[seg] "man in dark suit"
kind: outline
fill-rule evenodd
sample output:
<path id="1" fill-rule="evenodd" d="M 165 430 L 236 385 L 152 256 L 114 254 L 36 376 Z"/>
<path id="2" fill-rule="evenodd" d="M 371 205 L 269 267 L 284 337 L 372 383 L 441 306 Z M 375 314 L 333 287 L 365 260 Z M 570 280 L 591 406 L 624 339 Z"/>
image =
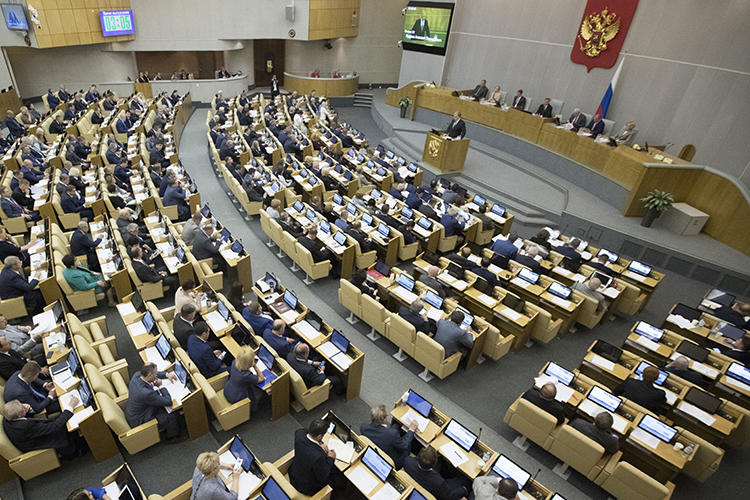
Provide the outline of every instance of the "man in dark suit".
<path id="1" fill-rule="evenodd" d="M 188 338 L 192 335 L 196 334 L 195 324 L 197 311 L 195 305 L 187 303 L 182 306 L 179 313 L 175 315 L 173 322 L 173 329 L 174 335 L 183 349 L 187 350 L 188 342 Z"/>
<path id="2" fill-rule="evenodd" d="M 4 261 L 5 266 L 0 273 L 0 298 L 5 299 L 10 299 L 18 297 L 23 297 L 27 311 L 32 315 L 42 312 L 45 302 L 41 293 L 37 288 L 38 280 L 34 278 L 29 281 L 23 276 L 21 260 L 15 256 L 7 256 Z"/>
<path id="3" fill-rule="evenodd" d="M 79 450 L 76 438 L 67 431 L 66 423 L 74 414 L 69 410 L 65 410 L 54 419 L 26 418 L 30 410 L 29 405 L 17 400 L 11 400 L 6 403 L 4 409 L 3 430 L 14 446 L 23 452 L 53 448 L 64 458 L 70 458 L 76 456 Z M 74 407 L 78 404 L 80 399 L 73 395 L 69 403 Z"/>
<path id="4" fill-rule="evenodd" d="M 427 18 L 422 14 L 419 19 L 416 20 L 412 28 L 413 36 L 418 37 L 430 38 L 430 31 L 429 24 Z"/>
<path id="5" fill-rule="evenodd" d="M 92 208 L 85 207 L 84 200 L 80 195 L 74 185 L 71 184 L 66 187 L 66 193 L 61 198 L 60 203 L 64 213 L 78 213 L 83 219 L 93 220 L 94 216 Z"/>
<path id="6" fill-rule="evenodd" d="M 309 360 L 309 346 L 301 342 L 295 346 L 294 350 L 287 355 L 286 360 L 291 367 L 298 373 L 307 387 L 310 388 L 325 383 L 326 379 L 330 381 L 332 388 L 336 394 L 342 394 L 345 390 L 343 385 L 337 377 L 327 377 L 321 367 L 321 362 L 313 361 Z"/>
<path id="7" fill-rule="evenodd" d="M 15 373 L 21 370 L 28 360 L 20 353 L 12 349 L 12 343 L 4 336 L 0 336 L 0 375 L 6 382 Z"/>
<path id="8" fill-rule="evenodd" d="M 309 251 L 312 255 L 314 262 L 317 263 L 327 260 L 331 261 L 331 253 L 324 245 L 317 240 L 316 229 L 309 229 L 306 233 L 306 235 L 298 239 L 298 242 Z"/>
<path id="9" fill-rule="evenodd" d="M 611 455 L 617 452 L 619 448 L 619 438 L 611 430 L 613 419 L 612 415 L 605 411 L 603 411 L 595 416 L 593 424 L 584 419 L 579 418 L 574 420 L 570 425 L 575 429 L 602 446 L 607 454 Z"/>
<path id="10" fill-rule="evenodd" d="M 493 289 L 497 286 L 500 286 L 500 282 L 495 274 L 487 268 L 491 262 L 488 257 L 482 257 L 480 265 L 475 267 L 471 269 L 471 271 L 487 281 Z"/>
<path id="11" fill-rule="evenodd" d="M 249 324 L 256 336 L 260 336 L 267 328 L 271 328 L 273 324 L 273 318 L 269 315 L 264 313 L 259 302 L 253 301 L 246 305 L 246 306 L 242 311 L 242 316 Z"/>
<path id="12" fill-rule="evenodd" d="M 197 260 L 212 258 L 213 261 L 222 271 L 227 270 L 224 261 L 219 252 L 221 245 L 221 241 L 212 236 L 214 229 L 210 222 L 206 222 L 203 226 L 200 231 L 196 231 L 193 243 L 192 253 Z"/>
<path id="13" fill-rule="evenodd" d="M 540 116 L 544 118 L 552 118 L 552 107 L 550 103 L 550 98 L 545 98 L 543 103 L 539 105 L 537 109 L 535 114 Z"/>
<path id="14" fill-rule="evenodd" d="M 440 223 L 443 224 L 445 237 L 450 237 L 456 235 L 462 236 L 465 225 L 463 218 L 458 215 L 458 210 L 452 205 L 445 214 L 440 219 Z M 462 241 L 462 237 L 458 239 Z"/>
<path id="15" fill-rule="evenodd" d="M 436 204 L 437 200 L 432 200 L 427 203 L 423 203 L 417 210 L 426 217 L 435 221 L 438 221 L 440 218 L 437 213 L 434 209 L 434 205 Z"/>
<path id="16" fill-rule="evenodd" d="M 273 323 L 271 327 L 264 330 L 262 334 L 263 339 L 273 348 L 280 357 L 286 358 L 291 351 L 293 346 L 297 341 L 294 339 L 284 335 L 286 323 L 280 319 L 276 319 Z"/>
<path id="17" fill-rule="evenodd" d="M 581 112 L 579 108 L 575 108 L 573 112 L 570 116 L 567 123 L 572 125 L 574 131 L 578 131 L 578 130 L 586 125 L 587 116 Z"/>
<path id="18" fill-rule="evenodd" d="M 157 271 L 154 267 L 147 264 L 143 259 L 143 250 L 138 246 L 134 246 L 129 249 L 129 256 L 131 257 L 133 269 L 137 276 L 142 282 L 149 283 L 154 283 L 161 282 L 169 287 L 171 291 L 176 290 L 179 284 L 179 277 L 170 275 L 165 271 Z"/>
<path id="19" fill-rule="evenodd" d="M 118 153 L 116 145 L 114 143 L 110 143 L 107 151 L 105 156 L 108 162 L 113 165 L 117 166 L 123 161 L 122 157 Z"/>
<path id="20" fill-rule="evenodd" d="M 400 317 L 414 326 L 416 330 L 428 334 L 434 331 L 434 329 L 428 319 L 424 315 L 420 314 L 424 307 L 424 302 L 420 299 L 415 299 L 408 308 L 404 306 L 400 306 L 398 313 Z"/>
<path id="21" fill-rule="evenodd" d="M 204 377 L 209 378 L 213 377 L 223 372 L 228 371 L 228 367 L 223 363 L 224 355 L 221 350 L 214 350 L 208 342 L 209 332 L 208 326 L 204 323 L 200 325 L 196 325 L 196 334 L 189 336 L 187 344 L 187 352 L 189 356 Z M 197 326 L 201 326 L 200 330 Z"/>
<path id="22" fill-rule="evenodd" d="M 578 238 L 571 238 L 564 245 L 554 248 L 554 251 L 566 257 L 570 260 L 571 271 L 576 272 L 581 263 L 581 256 L 578 252 L 577 249 L 581 242 Z"/>
<path id="23" fill-rule="evenodd" d="M 28 180 L 31 185 L 35 185 L 43 179 L 45 178 L 45 174 L 34 167 L 32 161 L 27 159 L 23 161 L 21 168 L 23 174 L 23 178 Z"/>
<path id="24" fill-rule="evenodd" d="M 67 122 L 71 122 L 75 120 L 77 112 L 73 103 L 71 103 L 67 105 L 66 110 L 63 116 L 63 120 Z"/>
<path id="25" fill-rule="evenodd" d="M 484 99 L 488 93 L 488 89 L 486 85 L 486 80 L 482 79 L 480 84 L 475 87 L 471 95 L 472 99 L 479 100 Z"/>
<path id="26" fill-rule="evenodd" d="M 51 110 L 53 110 L 60 104 L 60 100 L 51 89 L 48 89 L 47 98 L 47 102 L 50 109 Z"/>
<path id="27" fill-rule="evenodd" d="M 70 247 L 72 255 L 77 256 L 85 255 L 87 259 L 87 268 L 97 271 L 100 269 L 96 252 L 97 247 L 103 239 L 99 238 L 93 241 L 89 229 L 89 225 L 85 220 L 78 223 L 78 229 L 74 231 L 70 239 Z"/>
<path id="28" fill-rule="evenodd" d="M 58 114 L 51 122 L 49 126 L 49 133 L 58 135 L 66 132 L 67 127 L 63 120 L 63 114 Z"/>
<path id="29" fill-rule="evenodd" d="M 513 99 L 512 103 L 512 107 L 519 110 L 525 110 L 526 104 L 526 99 L 523 95 L 523 90 L 519 89 Z"/>
<path id="30" fill-rule="evenodd" d="M 532 387 L 523 394 L 522 398 L 530 402 L 544 411 L 556 418 L 558 425 L 564 423 L 565 419 L 564 409 L 561 402 L 554 400 L 557 392 L 556 386 L 552 383 L 546 383 L 538 390 Z"/>
<path id="31" fill-rule="evenodd" d="M 366 253 L 370 251 L 375 247 L 373 242 L 364 231 L 361 230 L 361 221 L 354 221 L 349 224 L 349 226 L 344 232 L 356 240 L 360 246 L 360 250 L 362 253 Z"/>
<path id="32" fill-rule="evenodd" d="M 455 309 L 449 319 L 442 319 L 437 322 L 437 327 L 434 340 L 443 346 L 445 354 L 445 359 L 460 351 L 462 359 L 466 356 L 474 344 L 473 336 L 471 332 L 471 327 L 467 326 L 465 330 L 460 326 L 465 316 L 462 311 Z"/>
<path id="33" fill-rule="evenodd" d="M 177 438 L 180 433 L 180 423 L 177 412 L 167 413 L 164 407 L 172 405 L 172 399 L 167 389 L 162 386 L 162 379 L 168 378 L 172 381 L 176 380 L 175 373 L 158 372 L 154 363 L 145 363 L 141 369 L 133 375 L 129 384 L 129 394 L 125 410 L 125 417 L 129 425 L 133 428 L 150 421 L 156 418 L 159 431 L 164 433 L 168 441 Z"/>
<path id="34" fill-rule="evenodd" d="M 25 207 L 19 204 L 19 203 L 12 194 L 9 186 L 3 186 L 0 190 L 0 207 L 8 218 L 22 217 L 26 220 L 40 220 L 39 212 L 29 210 Z M 29 182 L 25 179 L 21 179 L 27 183 Z"/>
<path id="35" fill-rule="evenodd" d="M 458 478 L 445 478 L 440 474 L 438 466 L 438 452 L 431 446 L 426 446 L 418 453 L 417 458 L 407 456 L 404 461 L 404 469 L 408 475 L 439 500 L 458 500 L 468 496 L 469 489 L 462 479 Z"/>
<path id="36" fill-rule="evenodd" d="M 433 290 L 439 295 L 444 298 L 446 295 L 445 288 L 441 282 L 437 278 L 441 271 L 439 267 L 432 265 L 428 267 L 427 272 L 422 274 L 419 279 L 420 282 L 425 284 Z"/>
<path id="37" fill-rule="evenodd" d="M 26 134 L 26 128 L 22 125 L 16 120 L 14 112 L 12 110 L 8 110 L 6 114 L 6 118 L 4 124 L 9 130 L 10 135 L 15 138 L 21 137 Z"/>
<path id="38" fill-rule="evenodd" d="M 176 205 L 178 210 L 178 221 L 186 221 L 190 216 L 190 209 L 186 201 L 185 201 L 188 195 L 175 178 L 174 180 L 170 182 L 164 193 L 163 200 L 164 206 L 172 206 Z"/>
<path id="39" fill-rule="evenodd" d="M 321 419 L 314 419 L 308 429 L 299 429 L 295 431 L 294 442 L 294 457 L 288 471 L 289 481 L 298 492 L 304 495 L 312 496 L 327 485 L 338 488 L 342 485 L 340 478 L 334 465 L 336 455 L 335 451 L 329 449 L 322 441 L 328 427 L 327 423 Z"/>
<path id="40" fill-rule="evenodd" d="M 750 329 L 750 323 L 745 318 L 746 316 L 750 316 L 750 305 L 741 302 L 736 300 L 730 305 L 723 305 L 712 311 L 713 315 L 738 327 L 739 328 Z"/>
<path id="41" fill-rule="evenodd" d="M 592 138 L 596 138 L 596 137 L 604 132 L 605 124 L 600 114 L 595 114 L 592 119 L 585 128 L 582 129 L 582 131 L 590 134 Z"/>
<path id="42" fill-rule="evenodd" d="M 60 410 L 60 405 L 56 398 L 56 394 L 54 385 L 52 381 L 44 383 L 38 379 L 41 369 L 38 363 L 34 361 L 29 361 L 24 364 L 22 369 L 14 373 L 6 382 L 4 390 L 4 400 L 8 401 L 13 400 L 17 400 L 23 403 L 30 405 L 30 411 L 36 414 L 46 410 L 48 415 L 59 412 Z"/>
<path id="43" fill-rule="evenodd" d="M 466 136 L 466 127 L 464 122 L 461 117 L 461 113 L 457 111 L 453 113 L 453 118 L 446 129 L 446 134 L 454 139 L 458 137 L 462 139 Z"/>
<path id="44" fill-rule="evenodd" d="M 519 253 L 515 256 L 513 260 L 526 267 L 527 267 L 537 274 L 542 274 L 544 271 L 540 263 L 535 260 L 535 258 L 538 254 L 538 248 L 535 246 L 531 246 L 527 249 L 525 254 Z"/>
<path id="45" fill-rule="evenodd" d="M 406 205 L 413 210 L 418 210 L 422 203 L 421 195 L 422 195 L 424 191 L 422 187 L 419 187 L 414 190 L 410 191 L 405 201 Z"/>
<path id="46" fill-rule="evenodd" d="M 641 380 L 634 378 L 629 378 L 616 387 L 612 393 L 616 396 L 622 396 L 632 401 L 657 414 L 664 410 L 666 402 L 666 396 L 664 390 L 654 387 L 654 383 L 657 379 L 659 375 L 659 371 L 656 367 L 650 366 L 644 369 L 641 376 Z"/>
<path id="47" fill-rule="evenodd" d="M 121 134 L 129 134 L 130 125 L 128 123 L 126 113 L 122 110 L 118 115 L 116 122 L 116 131 Z"/>
<path id="48" fill-rule="evenodd" d="M 100 95 L 96 87 L 96 85 L 91 85 L 90 88 L 85 95 L 85 98 L 87 102 L 91 103 L 99 99 Z"/>
<path id="49" fill-rule="evenodd" d="M 679 356 L 664 367 L 664 371 L 677 376 L 700 387 L 705 387 L 707 384 L 707 380 L 699 373 L 689 369 L 689 359 L 684 356 Z"/>
<path id="50" fill-rule="evenodd" d="M 476 267 L 476 264 L 472 261 L 467 258 L 472 254 L 471 249 L 467 245 L 460 249 L 460 253 L 455 252 L 447 255 L 447 259 L 457 264 L 464 269 L 470 269 Z"/>
<path id="51" fill-rule="evenodd" d="M 387 204 L 383 204 L 380 209 L 379 213 L 377 215 L 378 218 L 389 226 L 393 228 L 397 227 L 401 224 L 398 220 L 393 217 L 389 215 L 389 207 Z"/>
<path id="52" fill-rule="evenodd" d="M 608 259 L 606 255 L 600 255 L 588 261 L 588 265 L 600 272 L 607 275 L 612 277 L 614 275 L 614 271 L 610 268 L 606 266 Z"/>
<path id="53" fill-rule="evenodd" d="M 417 429 L 419 423 L 413 419 L 408 426 L 408 431 L 402 435 L 398 427 L 388 425 L 388 412 L 384 404 L 371 408 L 371 423 L 360 425 L 360 433 L 368 438 L 392 459 L 396 470 L 402 469 L 405 458 L 409 455 L 410 446 L 414 437 L 414 433 Z"/>

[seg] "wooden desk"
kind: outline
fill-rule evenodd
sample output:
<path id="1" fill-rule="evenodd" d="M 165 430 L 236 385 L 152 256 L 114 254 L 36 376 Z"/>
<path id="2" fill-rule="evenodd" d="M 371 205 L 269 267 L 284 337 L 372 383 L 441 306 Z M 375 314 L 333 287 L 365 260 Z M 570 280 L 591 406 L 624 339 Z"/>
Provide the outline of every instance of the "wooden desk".
<path id="1" fill-rule="evenodd" d="M 449 139 L 431 132 L 427 132 L 422 159 L 422 161 L 435 167 L 443 173 L 454 172 L 463 170 L 464 165 L 470 142 L 468 139 Z"/>
<path id="2" fill-rule="evenodd" d="M 426 445 L 432 442 L 445 426 L 449 420 L 447 416 L 433 407 L 430 413 L 430 418 L 428 418 L 426 428 L 422 431 L 416 430 L 415 435 L 422 444 Z M 391 416 L 404 427 L 409 427 L 404 418 L 411 408 L 399 400 L 396 404 L 391 412 Z"/>

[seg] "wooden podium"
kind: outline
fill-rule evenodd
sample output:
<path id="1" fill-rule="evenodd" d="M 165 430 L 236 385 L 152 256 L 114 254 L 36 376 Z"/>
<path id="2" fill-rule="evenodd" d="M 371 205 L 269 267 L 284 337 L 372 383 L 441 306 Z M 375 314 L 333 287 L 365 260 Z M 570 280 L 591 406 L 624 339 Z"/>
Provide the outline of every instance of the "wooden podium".
<path id="1" fill-rule="evenodd" d="M 426 137 L 422 159 L 422 161 L 431 165 L 444 173 L 463 170 L 465 161 L 469 146 L 470 141 L 467 139 L 457 139 L 453 140 L 445 138 L 441 135 L 428 131 Z"/>

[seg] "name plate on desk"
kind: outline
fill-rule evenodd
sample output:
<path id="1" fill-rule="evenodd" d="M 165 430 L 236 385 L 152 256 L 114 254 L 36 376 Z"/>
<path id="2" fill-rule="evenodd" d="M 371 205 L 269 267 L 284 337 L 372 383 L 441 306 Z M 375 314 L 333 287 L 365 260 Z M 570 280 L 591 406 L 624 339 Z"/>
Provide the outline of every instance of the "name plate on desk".
<path id="1" fill-rule="evenodd" d="M 678 409 L 687 414 L 693 417 L 706 425 L 711 426 L 717 419 L 705 411 L 687 402 L 683 401 L 678 405 Z"/>
<path id="2" fill-rule="evenodd" d="M 532 285 L 529 282 L 517 277 L 516 277 L 511 280 L 511 283 L 515 284 L 515 285 L 525 289 Z"/>
<path id="3" fill-rule="evenodd" d="M 643 336 L 639 335 L 638 335 L 635 340 L 637 343 L 645 347 L 650 350 L 654 351 L 658 350 L 659 346 L 659 344 Z"/>
<path id="4" fill-rule="evenodd" d="M 519 313 L 512 309 L 506 307 L 502 309 L 501 313 L 513 321 L 517 321 L 519 320 L 524 316 L 520 313 Z"/>
<path id="5" fill-rule="evenodd" d="M 592 354 L 590 361 L 595 365 L 610 371 L 613 371 L 615 367 L 615 363 L 604 358 L 596 354 Z"/>

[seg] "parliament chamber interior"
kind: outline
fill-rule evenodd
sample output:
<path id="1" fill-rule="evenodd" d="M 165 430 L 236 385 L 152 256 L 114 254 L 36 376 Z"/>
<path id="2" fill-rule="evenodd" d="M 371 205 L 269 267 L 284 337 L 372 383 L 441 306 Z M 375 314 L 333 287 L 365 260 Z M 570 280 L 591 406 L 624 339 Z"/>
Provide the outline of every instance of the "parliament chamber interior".
<path id="1" fill-rule="evenodd" d="M 632 0 L 547 2 L 515 0 L 222 0 L 2 0 L 0 84 L 0 261 L 0 498 L 4 500 L 328 500 L 522 500 L 746 498 L 750 482 L 746 470 L 750 437 L 750 185 L 748 25 L 750 4 Z"/>

